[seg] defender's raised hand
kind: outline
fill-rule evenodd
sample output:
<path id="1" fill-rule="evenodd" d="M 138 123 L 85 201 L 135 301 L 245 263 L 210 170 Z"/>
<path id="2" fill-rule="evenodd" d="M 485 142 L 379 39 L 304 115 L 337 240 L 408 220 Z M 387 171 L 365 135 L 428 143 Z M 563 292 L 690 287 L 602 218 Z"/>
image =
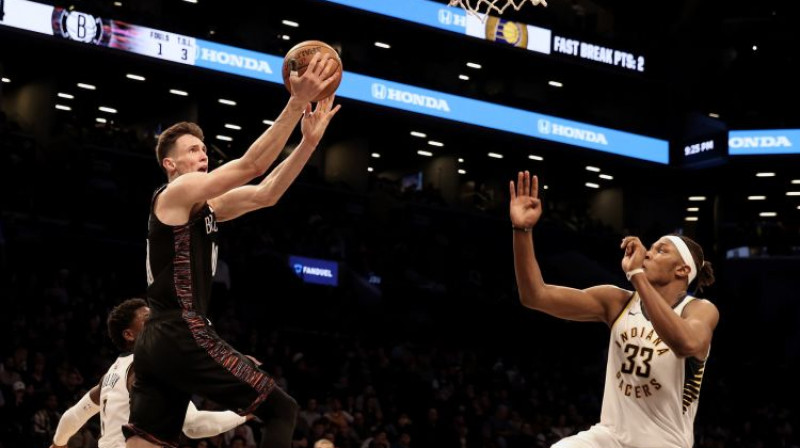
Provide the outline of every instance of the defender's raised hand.
<path id="1" fill-rule="evenodd" d="M 529 172 L 518 172 L 517 184 L 515 185 L 514 181 L 510 181 L 510 218 L 514 227 L 523 228 L 532 228 L 538 221 L 542 212 L 542 206 L 541 201 L 538 197 L 538 176 L 531 176 Z"/>

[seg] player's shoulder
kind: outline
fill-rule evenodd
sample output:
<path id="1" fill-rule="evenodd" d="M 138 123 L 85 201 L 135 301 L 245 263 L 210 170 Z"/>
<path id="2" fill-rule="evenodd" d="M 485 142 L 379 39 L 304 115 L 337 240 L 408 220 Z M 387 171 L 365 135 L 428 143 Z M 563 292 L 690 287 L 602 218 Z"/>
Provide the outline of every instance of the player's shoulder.
<path id="1" fill-rule="evenodd" d="M 719 311 L 715 304 L 708 299 L 702 298 L 692 297 L 692 300 L 688 303 L 686 305 L 684 309 L 684 316 L 687 312 L 694 313 L 698 312 L 709 313 L 719 316 Z"/>
<path id="2" fill-rule="evenodd" d="M 634 296 L 634 292 L 609 284 L 595 286 L 584 290 L 587 293 L 598 303 L 603 307 L 605 313 L 604 320 L 610 327 L 616 322 L 628 306 Z"/>
<path id="3" fill-rule="evenodd" d="M 707 324 L 711 329 L 713 331 L 719 323 L 720 316 L 718 308 L 711 301 L 704 299 L 693 298 L 684 308 L 680 316 L 685 319 L 699 320 Z"/>
<path id="4" fill-rule="evenodd" d="M 189 172 L 191 173 L 186 173 L 179 176 L 165 186 L 162 194 L 166 194 L 195 186 L 198 182 L 202 182 L 208 175 L 207 173 L 199 172 Z"/>
<path id="5" fill-rule="evenodd" d="M 610 302 L 621 303 L 626 303 L 633 298 L 634 292 L 611 284 L 602 284 L 604 285 L 599 285 L 588 288 L 585 291 L 597 299 Z"/>
<path id="6" fill-rule="evenodd" d="M 192 193 L 198 190 L 201 186 L 208 174 L 199 172 L 185 173 L 170 182 L 159 191 L 154 198 L 154 209 L 158 210 L 173 209 L 177 207 L 183 208 L 192 205 L 187 202 L 187 198 L 192 196 Z"/>

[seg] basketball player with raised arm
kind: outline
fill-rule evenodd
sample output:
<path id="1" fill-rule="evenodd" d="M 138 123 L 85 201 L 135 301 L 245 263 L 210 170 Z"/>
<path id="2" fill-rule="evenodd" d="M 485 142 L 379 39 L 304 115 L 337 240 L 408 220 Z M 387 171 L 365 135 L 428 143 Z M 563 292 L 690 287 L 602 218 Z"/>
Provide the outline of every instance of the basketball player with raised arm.
<path id="1" fill-rule="evenodd" d="M 176 446 L 187 404 L 192 393 L 208 398 L 242 415 L 255 414 L 264 424 L 262 447 L 290 448 L 298 406 L 254 361 L 235 350 L 218 336 L 212 324 L 205 316 L 208 310 L 212 278 L 216 267 L 218 222 L 231 220 L 251 211 L 274 205 L 292 183 L 312 154 L 340 106 L 333 107 L 333 96 L 318 102 L 312 113 L 310 102 L 338 77 L 333 60 L 316 53 L 302 76 L 292 73 L 290 79 L 292 94 L 287 105 L 271 127 L 254 142 L 243 156 L 209 172 L 202 130 L 193 123 L 177 123 L 160 134 L 156 149 L 158 161 L 169 181 L 154 193 L 149 216 L 146 263 L 148 282 L 147 294 L 152 316 L 134 345 L 137 377 L 131 392 L 131 412 L 129 422 L 124 428 L 128 447 Z M 301 117 L 302 140 L 293 152 L 257 185 L 244 185 L 264 174 L 278 156 Z"/>
<path id="2" fill-rule="evenodd" d="M 51 448 L 65 448 L 70 438 L 95 414 L 100 413 L 101 435 L 98 441 L 99 448 L 125 448 L 125 439 L 122 433 L 122 426 L 128 422 L 129 412 L 129 391 L 135 377 L 132 351 L 134 344 L 146 321 L 150 312 L 145 301 L 141 299 L 128 299 L 112 309 L 107 320 L 108 332 L 112 342 L 122 352 L 97 385 L 92 388 L 81 400 L 64 413 L 57 426 Z M 203 438 L 223 433 L 244 423 L 249 419 L 230 411 L 215 412 L 199 411 L 190 400 L 183 425 L 183 432 L 191 438 Z"/>
<path id="3" fill-rule="evenodd" d="M 524 306 L 567 320 L 605 322 L 611 329 L 604 395 L 600 423 L 574 436 L 563 439 L 552 446 L 559 448 L 691 448 L 694 442 L 693 423 L 697 410 L 701 383 L 713 333 L 719 319 L 718 310 L 711 302 L 688 295 L 689 286 L 696 280 L 698 289 L 713 283 L 714 279 L 710 262 L 704 260 L 702 248 L 686 236 L 663 236 L 647 250 L 638 238 L 630 236 L 624 238 L 620 246 L 624 251 L 622 267 L 635 291 L 627 291 L 607 284 L 581 290 L 545 283 L 534 254 L 532 230 L 542 214 L 542 205 L 538 195 L 538 179 L 527 172 L 518 174 L 517 184 L 510 182 L 510 215 L 512 223 L 515 271 L 521 301 Z"/>

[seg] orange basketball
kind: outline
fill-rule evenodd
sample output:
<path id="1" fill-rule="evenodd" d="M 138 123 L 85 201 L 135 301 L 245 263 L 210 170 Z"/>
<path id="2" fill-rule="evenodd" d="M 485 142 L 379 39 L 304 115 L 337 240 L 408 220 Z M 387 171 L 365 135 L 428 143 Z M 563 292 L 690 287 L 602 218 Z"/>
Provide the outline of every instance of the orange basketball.
<path id="1" fill-rule="evenodd" d="M 294 61 L 294 67 L 300 77 L 302 76 L 311 60 L 316 53 L 328 54 L 336 63 L 336 67 L 334 76 L 336 78 L 317 98 L 313 99 L 314 102 L 319 101 L 332 95 L 338 87 L 341 81 L 343 71 L 341 60 L 337 52 L 329 45 L 323 42 L 315 40 L 310 40 L 299 43 L 288 51 L 284 58 L 282 69 L 282 74 L 285 86 L 291 93 L 291 86 L 289 78 L 291 69 L 292 61 Z"/>

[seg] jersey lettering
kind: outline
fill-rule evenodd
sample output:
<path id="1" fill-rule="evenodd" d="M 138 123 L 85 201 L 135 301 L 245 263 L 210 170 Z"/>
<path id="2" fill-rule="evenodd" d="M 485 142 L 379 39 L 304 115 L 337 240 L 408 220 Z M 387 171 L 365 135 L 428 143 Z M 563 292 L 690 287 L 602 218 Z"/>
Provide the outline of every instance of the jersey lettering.
<path id="1" fill-rule="evenodd" d="M 643 313 L 643 304 L 640 298 L 634 295 L 627 306 L 627 310 L 613 326 L 608 343 L 608 358 L 601 418 L 601 423 L 613 429 L 615 435 L 625 440 L 625 446 L 659 446 L 682 447 L 694 446 L 693 423 L 700 393 L 700 379 L 695 376 L 696 370 L 690 359 L 679 358 L 657 333 L 652 322 Z M 691 298 L 685 298 L 672 311 L 679 317 Z"/>
<path id="2" fill-rule="evenodd" d="M 650 362 L 652 361 L 654 350 L 648 347 L 642 347 L 628 343 L 625 347 L 624 351 L 628 356 L 626 357 L 627 361 L 622 364 L 620 371 L 626 374 L 630 374 L 635 372 L 636 376 L 647 378 L 650 376 L 651 366 Z M 641 362 L 637 362 L 637 354 L 640 359 Z"/>
<path id="3" fill-rule="evenodd" d="M 218 231 L 217 224 L 213 214 L 205 217 L 204 220 L 205 220 L 206 234 L 209 234 L 214 233 Z"/>
<path id="4" fill-rule="evenodd" d="M 152 272 L 150 260 L 150 250 L 149 239 L 147 240 L 146 249 L 146 268 L 147 282 L 148 286 L 152 285 L 154 282 L 154 278 Z"/>
<path id="5" fill-rule="evenodd" d="M 212 242 L 211 261 L 211 266 L 212 276 L 214 276 L 216 272 L 217 263 L 218 255 L 218 250 L 219 248 L 216 242 Z"/>

